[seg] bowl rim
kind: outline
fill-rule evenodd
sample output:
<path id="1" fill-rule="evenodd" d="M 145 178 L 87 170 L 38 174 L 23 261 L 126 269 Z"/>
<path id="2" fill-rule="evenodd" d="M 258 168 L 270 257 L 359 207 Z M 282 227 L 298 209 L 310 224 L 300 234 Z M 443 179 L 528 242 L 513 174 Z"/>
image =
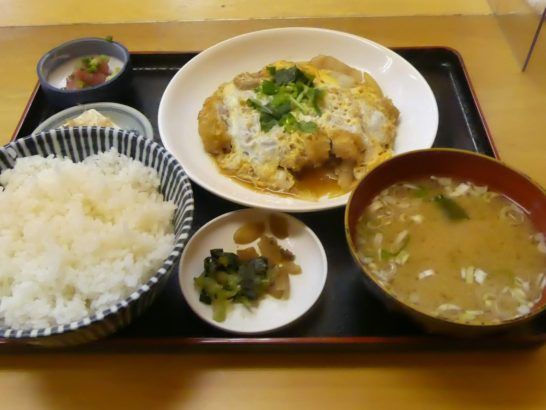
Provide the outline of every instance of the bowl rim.
<path id="1" fill-rule="evenodd" d="M 50 91 L 58 92 L 62 94 L 71 95 L 79 93 L 86 93 L 103 88 L 117 81 L 127 70 L 130 63 L 130 54 L 127 48 L 122 44 L 114 40 L 110 41 L 104 38 L 98 37 L 83 37 L 81 38 L 73 39 L 56 46 L 43 54 L 37 64 L 36 69 L 39 80 L 41 86 Z M 78 43 L 83 41 L 93 41 L 100 43 L 108 44 L 121 50 L 125 57 L 123 64 L 119 72 L 114 75 L 111 79 L 101 84 L 96 85 L 77 90 L 71 90 L 59 88 L 52 85 L 43 74 L 43 67 L 53 52 L 57 52 L 68 46 Z"/>
<path id="2" fill-rule="evenodd" d="M 360 260 L 351 233 L 349 225 L 349 211 L 353 202 L 354 195 L 358 189 L 366 180 L 368 176 L 383 167 L 387 167 L 398 158 L 437 152 L 452 153 L 476 157 L 480 160 L 485 160 L 505 168 L 523 179 L 536 188 L 546 199 L 546 190 L 529 176 L 500 160 L 481 153 L 455 148 L 432 148 L 428 149 L 415 150 L 399 154 L 381 163 L 374 168 L 360 180 L 356 187 L 352 190 L 344 213 L 344 226 L 346 239 L 352 258 L 359 268 L 364 277 L 369 280 L 380 290 L 381 294 L 385 296 L 391 301 L 410 311 L 414 316 L 423 317 L 438 323 L 447 324 L 451 326 L 457 326 L 462 329 L 482 329 L 495 330 L 513 326 L 532 319 L 546 311 L 546 302 L 536 310 L 524 315 L 513 318 L 496 323 L 486 323 L 480 324 L 459 322 L 451 319 L 437 317 L 415 308 L 396 297 L 390 292 L 372 275 L 368 271 Z"/>
<path id="3" fill-rule="evenodd" d="M 0 338 L 16 340 L 35 340 L 62 335 L 88 327 L 93 324 L 107 319 L 126 309 L 157 285 L 162 277 L 173 273 L 175 262 L 185 247 L 188 241 L 190 229 L 184 230 L 175 238 L 174 244 L 170 252 L 156 272 L 137 288 L 124 298 L 116 301 L 106 308 L 66 324 L 39 328 L 13 328 L 8 326 L 0 325 Z M 111 134 L 113 138 L 133 140 L 135 144 L 142 140 L 144 145 L 144 152 L 163 154 L 168 165 L 174 164 L 172 172 L 179 174 L 176 179 L 185 191 L 186 211 L 188 213 L 182 225 L 190 228 L 193 222 L 194 204 L 194 197 L 190 181 L 183 168 L 169 151 L 150 139 L 130 131 L 107 127 L 81 127 L 66 128 L 64 132 L 58 129 L 45 131 L 16 140 L 0 148 L 0 152 L 5 152 L 13 158 L 10 154 L 18 144 L 24 146 L 28 140 L 34 140 L 42 153 L 37 155 L 45 154 L 37 141 L 45 143 L 44 139 L 48 135 L 56 136 L 60 134 L 65 138 L 75 137 L 72 131 L 77 130 L 80 138 L 99 138 L 101 134 L 106 135 Z M 105 146 L 99 151 L 104 152 Z"/>

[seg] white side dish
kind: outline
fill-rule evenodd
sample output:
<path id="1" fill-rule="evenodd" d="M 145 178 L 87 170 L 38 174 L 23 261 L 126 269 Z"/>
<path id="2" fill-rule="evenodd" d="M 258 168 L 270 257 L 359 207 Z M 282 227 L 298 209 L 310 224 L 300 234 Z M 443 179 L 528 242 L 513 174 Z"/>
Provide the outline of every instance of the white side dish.
<path id="1" fill-rule="evenodd" d="M 32 133 L 35 134 L 64 126 L 72 120 L 91 110 L 97 111 L 101 115 L 108 118 L 114 123 L 113 127 L 136 132 L 138 134 L 146 137 L 152 139 L 154 134 L 152 126 L 150 122 L 142 113 L 135 109 L 126 105 L 108 102 L 101 102 L 97 103 L 83 104 L 68 108 L 48 118 L 39 125 Z M 97 125 L 106 126 L 102 124 L 84 124 L 87 125 Z"/>

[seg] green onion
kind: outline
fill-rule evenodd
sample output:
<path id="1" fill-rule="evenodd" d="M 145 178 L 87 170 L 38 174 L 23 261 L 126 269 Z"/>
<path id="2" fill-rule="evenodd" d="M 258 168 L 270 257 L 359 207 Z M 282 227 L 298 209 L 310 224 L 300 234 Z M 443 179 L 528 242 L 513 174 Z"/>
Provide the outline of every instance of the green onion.
<path id="1" fill-rule="evenodd" d="M 391 251 L 382 248 L 380 251 L 380 259 L 383 260 L 389 260 L 397 257 L 408 245 L 410 238 L 408 234 L 404 239 L 397 251 Z"/>
<path id="2" fill-rule="evenodd" d="M 301 121 L 303 122 L 299 122 L 299 128 L 302 132 L 309 133 L 313 133 L 317 130 L 317 126 L 316 123 L 310 121 L 308 122 Z"/>
<path id="3" fill-rule="evenodd" d="M 261 83 L 260 90 L 261 92 L 266 95 L 272 95 L 277 94 L 279 90 L 275 83 L 269 80 L 265 80 Z"/>
<path id="4" fill-rule="evenodd" d="M 274 111 L 269 107 L 267 105 L 263 105 L 260 101 L 251 98 L 247 100 L 247 104 L 252 107 L 263 113 L 267 114 L 274 117 L 275 115 Z"/>
<path id="5" fill-rule="evenodd" d="M 380 251 L 380 259 L 383 260 L 388 260 L 395 257 L 396 255 L 397 254 L 389 251 L 389 250 L 382 248 Z"/>
<path id="6" fill-rule="evenodd" d="M 278 86 L 290 83 L 291 82 L 295 82 L 297 73 L 297 70 L 296 66 L 292 66 L 292 67 L 285 69 L 276 70 L 274 74 L 275 84 Z"/>
<path id="7" fill-rule="evenodd" d="M 413 195 L 418 198 L 423 198 L 427 196 L 428 196 L 429 192 L 428 189 L 420 185 L 419 185 L 416 190 L 413 191 Z"/>
<path id="8" fill-rule="evenodd" d="M 448 219 L 456 221 L 457 220 L 470 219 L 466 211 L 458 204 L 452 199 L 441 194 L 433 197 L 433 202 L 438 205 Z"/>
<path id="9" fill-rule="evenodd" d="M 318 89 L 314 88 L 310 88 L 309 93 L 310 100 L 312 101 L 312 104 L 315 111 L 318 116 L 321 116 L 321 111 L 319 107 L 319 101 L 322 97 L 324 93 L 323 90 Z"/>
<path id="10" fill-rule="evenodd" d="M 290 100 L 295 107 L 305 114 L 309 113 L 308 112 L 308 108 L 301 103 L 297 101 L 294 97 L 290 96 Z"/>
<path id="11" fill-rule="evenodd" d="M 299 125 L 298 122 L 292 114 L 288 113 L 284 115 L 283 116 L 279 122 L 280 125 L 283 126 L 286 131 L 290 133 L 297 131 L 299 129 Z"/>
<path id="12" fill-rule="evenodd" d="M 277 125 L 278 121 L 276 118 L 266 113 L 261 113 L 260 118 L 260 124 L 262 131 L 267 132 L 272 129 L 275 125 Z"/>
<path id="13" fill-rule="evenodd" d="M 261 131 L 267 132 L 277 125 L 282 126 L 286 132 L 302 131 L 308 133 L 314 133 L 318 128 L 316 122 L 310 121 L 297 121 L 293 114 L 297 110 L 306 115 L 314 113 L 320 116 L 319 101 L 323 94 L 321 90 L 314 88 L 313 83 L 314 78 L 302 71 L 295 65 L 289 68 L 277 69 L 273 66 L 266 67 L 273 79 L 264 80 L 255 91 L 263 97 L 259 100 L 253 99 L 246 100 L 248 105 L 260 112 Z"/>

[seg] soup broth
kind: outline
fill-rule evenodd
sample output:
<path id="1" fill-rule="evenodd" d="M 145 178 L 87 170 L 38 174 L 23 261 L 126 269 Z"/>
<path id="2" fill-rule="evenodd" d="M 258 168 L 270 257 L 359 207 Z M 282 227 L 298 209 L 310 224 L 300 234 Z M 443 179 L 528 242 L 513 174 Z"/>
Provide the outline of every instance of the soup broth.
<path id="1" fill-rule="evenodd" d="M 477 324 L 496 323 L 529 314 L 533 307 L 541 298 L 546 282 L 546 247 L 544 235 L 536 231 L 528 217 L 522 209 L 505 197 L 480 186 L 447 178 L 431 178 L 395 184 L 380 193 L 365 210 L 357 225 L 357 252 L 368 271 L 395 297 L 423 313 L 462 323 Z"/>

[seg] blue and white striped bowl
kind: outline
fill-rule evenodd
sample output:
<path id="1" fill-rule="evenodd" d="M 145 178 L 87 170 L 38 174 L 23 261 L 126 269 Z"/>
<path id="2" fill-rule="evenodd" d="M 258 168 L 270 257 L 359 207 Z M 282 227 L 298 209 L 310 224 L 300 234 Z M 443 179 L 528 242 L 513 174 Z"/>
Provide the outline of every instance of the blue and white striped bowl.
<path id="1" fill-rule="evenodd" d="M 0 172 L 14 166 L 17 158 L 35 155 L 46 156 L 51 155 L 68 157 L 78 162 L 91 155 L 106 151 L 113 147 L 119 152 L 141 162 L 145 165 L 154 168 L 159 174 L 161 183 L 160 190 L 166 199 L 174 201 L 177 206 L 174 217 L 175 244 L 170 254 L 158 271 L 146 282 L 125 299 L 120 301 L 106 309 L 77 321 L 59 326 L 36 329 L 14 329 L 0 325 L 0 337 L 31 344 L 47 346 L 65 346 L 79 344 L 91 341 L 107 336 L 129 323 L 147 308 L 172 274 L 173 268 L 187 241 L 192 222 L 194 205 L 192 190 L 188 179 L 182 167 L 170 153 L 153 141 L 130 132 L 111 128 L 87 127 L 51 130 L 15 141 L 0 149 Z"/>

